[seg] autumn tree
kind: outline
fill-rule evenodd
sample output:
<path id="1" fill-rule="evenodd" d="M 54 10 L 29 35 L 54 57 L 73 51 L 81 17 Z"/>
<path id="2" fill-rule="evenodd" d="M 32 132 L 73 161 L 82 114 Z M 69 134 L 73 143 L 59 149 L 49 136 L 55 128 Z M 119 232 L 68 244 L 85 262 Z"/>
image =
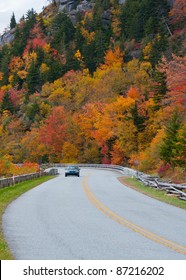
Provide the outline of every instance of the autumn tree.
<path id="1" fill-rule="evenodd" d="M 186 24 L 186 16 L 185 18 L 186 10 L 186 4 L 184 0 L 175 0 L 173 6 L 173 7 L 170 12 L 170 16 L 172 24 L 176 27 L 179 28 L 183 28 Z"/>
<path id="2" fill-rule="evenodd" d="M 27 160 L 27 161 L 36 162 L 38 163 L 45 162 L 47 151 L 44 144 L 41 140 L 40 142 L 40 136 L 39 129 L 34 127 L 29 131 L 27 131 L 21 141 L 21 147 L 23 155 L 23 158 Z"/>
<path id="3" fill-rule="evenodd" d="M 55 162 L 61 160 L 62 154 L 62 150 L 63 146 L 67 139 L 68 116 L 67 112 L 64 109 L 64 107 L 60 106 L 58 107 L 54 107 L 52 113 L 48 117 L 43 125 L 40 129 L 40 140 L 45 146 L 47 150 L 47 154 L 49 157 L 49 159 Z"/>

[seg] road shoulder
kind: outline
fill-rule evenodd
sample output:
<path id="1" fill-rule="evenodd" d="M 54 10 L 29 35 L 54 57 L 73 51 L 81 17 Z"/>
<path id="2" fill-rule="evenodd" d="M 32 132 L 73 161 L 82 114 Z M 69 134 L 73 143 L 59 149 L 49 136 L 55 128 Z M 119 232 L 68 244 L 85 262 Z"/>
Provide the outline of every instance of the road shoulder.
<path id="1" fill-rule="evenodd" d="M 116 178 L 120 181 L 120 183 L 126 186 L 144 194 L 150 197 L 169 204 L 183 209 L 186 210 L 186 202 L 184 201 L 179 200 L 175 195 L 169 195 L 164 191 L 154 189 L 150 187 L 145 186 L 134 178 L 124 176 Z"/>

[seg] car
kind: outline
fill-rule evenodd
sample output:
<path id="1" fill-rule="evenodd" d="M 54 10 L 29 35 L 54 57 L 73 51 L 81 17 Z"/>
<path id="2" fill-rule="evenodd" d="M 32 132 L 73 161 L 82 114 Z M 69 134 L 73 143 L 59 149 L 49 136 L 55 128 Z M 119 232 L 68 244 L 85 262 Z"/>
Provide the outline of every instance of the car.
<path id="1" fill-rule="evenodd" d="M 66 166 L 65 173 L 65 177 L 73 175 L 76 176 L 78 176 L 79 178 L 80 174 L 80 168 L 77 166 L 68 166 L 67 168 Z"/>

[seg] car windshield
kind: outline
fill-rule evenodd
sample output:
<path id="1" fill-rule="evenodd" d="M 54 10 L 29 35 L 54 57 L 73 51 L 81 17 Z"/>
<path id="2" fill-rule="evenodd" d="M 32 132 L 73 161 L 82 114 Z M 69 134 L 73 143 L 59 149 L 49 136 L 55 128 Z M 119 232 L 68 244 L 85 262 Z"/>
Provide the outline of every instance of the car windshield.
<path id="1" fill-rule="evenodd" d="M 67 169 L 71 170 L 76 169 L 79 167 L 73 166 L 68 166 Z"/>

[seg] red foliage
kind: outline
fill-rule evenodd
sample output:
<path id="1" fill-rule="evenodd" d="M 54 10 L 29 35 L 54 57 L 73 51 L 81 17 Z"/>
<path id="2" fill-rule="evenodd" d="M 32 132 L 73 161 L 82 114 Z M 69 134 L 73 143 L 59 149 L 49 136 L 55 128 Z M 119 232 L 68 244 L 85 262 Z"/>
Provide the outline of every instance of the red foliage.
<path id="1" fill-rule="evenodd" d="M 109 150 L 106 144 L 102 147 L 101 152 L 102 156 L 103 154 L 102 163 L 103 164 L 110 164 L 111 163 L 111 159 L 110 161 L 108 154 Z"/>
<path id="2" fill-rule="evenodd" d="M 26 47 L 24 51 L 24 55 L 30 51 L 31 50 L 35 50 L 37 47 L 44 48 L 46 44 L 46 40 L 45 36 L 42 31 L 41 26 L 40 28 L 39 24 L 36 24 L 32 30 L 30 34 L 30 38 L 28 39 Z"/>
<path id="3" fill-rule="evenodd" d="M 2 90 L 0 90 L 0 101 L 1 103 L 4 95 L 4 91 Z"/>
<path id="4" fill-rule="evenodd" d="M 66 138 L 67 134 L 68 120 L 67 116 L 68 116 L 67 112 L 65 112 L 64 107 L 60 106 L 58 107 L 53 108 L 52 114 L 47 118 L 45 123 L 42 128 L 41 126 L 40 133 L 40 139 L 42 143 L 46 145 L 50 152 L 56 154 L 61 155 L 62 151 L 62 147 Z"/>
<path id="5" fill-rule="evenodd" d="M 183 28 L 184 26 L 185 21 L 186 23 L 186 16 L 185 18 L 186 12 L 186 1 L 184 0 L 175 0 L 174 3 L 173 7 L 170 13 L 171 20 L 172 24 L 181 25 L 181 23 Z"/>
<path id="6" fill-rule="evenodd" d="M 158 173 L 160 177 L 164 175 L 166 171 L 168 171 L 170 168 L 170 164 L 167 163 L 166 165 L 163 165 L 159 168 Z"/>
<path id="7" fill-rule="evenodd" d="M 26 47 L 24 51 L 24 54 L 23 55 L 27 54 L 30 50 L 34 50 L 38 47 L 44 48 L 45 44 L 46 46 L 46 41 L 44 39 L 34 38 L 35 39 L 28 40 L 27 46 Z"/>
<path id="8" fill-rule="evenodd" d="M 16 89 L 12 88 L 13 89 L 9 90 L 11 100 L 14 106 L 17 105 L 17 104 L 19 100 L 19 95 L 18 97 L 19 93 Z"/>

